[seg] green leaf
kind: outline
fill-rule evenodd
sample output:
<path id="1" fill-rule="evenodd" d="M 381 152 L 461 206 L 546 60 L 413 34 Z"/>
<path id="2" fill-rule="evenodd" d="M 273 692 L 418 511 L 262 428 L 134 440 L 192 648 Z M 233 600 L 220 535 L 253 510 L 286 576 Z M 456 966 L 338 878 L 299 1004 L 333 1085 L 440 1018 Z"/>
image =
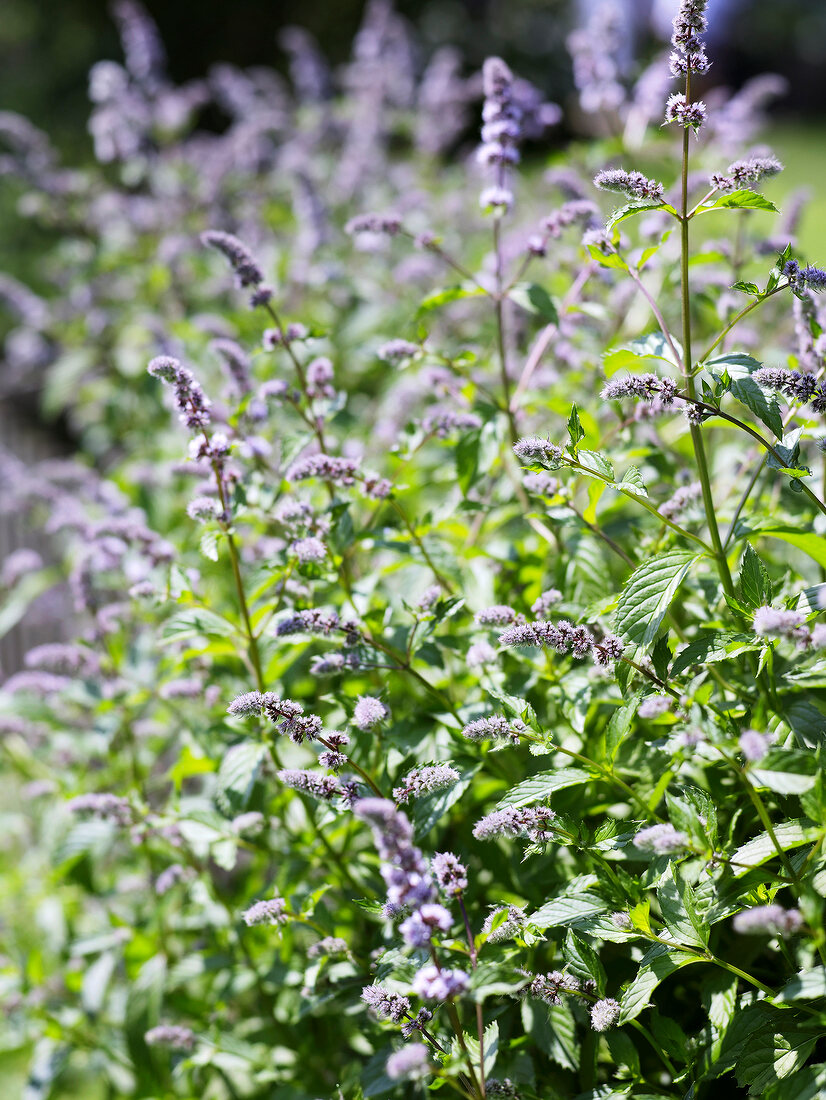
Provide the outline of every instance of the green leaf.
<path id="1" fill-rule="evenodd" d="M 479 767 L 472 769 L 468 776 L 449 788 L 443 789 L 418 799 L 412 814 L 414 829 L 417 837 L 421 837 L 430 831 L 448 812 L 460 799 L 470 786 L 473 776 Z"/>
<path id="2" fill-rule="evenodd" d="M 744 602 L 751 608 L 757 608 L 772 602 L 772 587 L 768 572 L 751 545 L 747 542 L 740 568 L 740 587 Z"/>
<path id="3" fill-rule="evenodd" d="M 749 1096 L 762 1097 L 769 1085 L 790 1076 L 806 1062 L 821 1034 L 819 1030 L 812 1028 L 795 1028 L 783 1033 L 779 1032 L 760 1034 L 760 1040 L 746 1044 L 735 1065 L 735 1072 L 738 1083 L 742 1086 L 749 1085 Z M 787 1097 L 787 1090 L 783 1090 Z"/>
<path id="4" fill-rule="evenodd" d="M 673 365 L 677 365 L 673 352 L 663 333 L 658 330 L 633 340 L 619 348 L 610 350 L 603 355 L 603 367 L 608 378 L 618 370 L 627 367 L 638 368 L 640 360 L 658 359 Z M 677 344 L 677 351 L 683 351 Z"/>
<path id="5" fill-rule="evenodd" d="M 468 491 L 476 480 L 479 462 L 481 431 L 477 430 L 461 434 L 456 445 L 455 453 L 458 483 L 463 496 L 467 496 Z"/>
<path id="6" fill-rule="evenodd" d="M 649 648 L 658 636 L 660 626 L 681 583 L 692 565 L 701 555 L 681 550 L 672 550 L 647 560 L 634 571 L 624 587 L 618 603 L 614 618 L 614 629 L 623 639 L 643 648 Z"/>
<path id="7" fill-rule="evenodd" d="M 731 857 L 733 877 L 741 877 L 751 869 L 759 866 L 773 858 L 777 857 L 778 853 L 774 843 L 767 832 L 763 832 L 736 850 Z M 781 849 L 786 851 L 809 842 L 819 836 L 817 828 L 806 823 L 805 819 L 795 819 L 774 826 L 774 833 Z"/>
<path id="8" fill-rule="evenodd" d="M 263 744 L 247 740 L 232 746 L 223 757 L 217 776 L 215 799 L 220 809 L 228 816 L 238 816 L 246 807 L 267 751 Z"/>
<path id="9" fill-rule="evenodd" d="M 578 445 L 579 441 L 585 437 L 585 433 L 580 421 L 576 404 L 572 405 L 567 425 L 567 428 L 570 441 L 570 450 L 575 453 Z"/>
<path id="10" fill-rule="evenodd" d="M 739 281 L 732 285 L 732 289 L 758 297 L 760 297 L 761 292 L 758 286 L 751 282 Z"/>
<path id="11" fill-rule="evenodd" d="M 203 555 L 214 562 L 217 562 L 219 557 L 218 550 L 218 546 L 219 528 L 207 528 L 202 532 L 199 545 L 200 551 Z"/>
<path id="12" fill-rule="evenodd" d="M 578 463 L 584 468 L 583 472 L 589 473 L 592 471 L 599 477 L 613 483 L 614 477 L 614 470 L 611 462 L 600 453 L 588 450 L 580 450 L 576 456 Z"/>
<path id="13" fill-rule="evenodd" d="M 826 968 L 820 966 L 810 970 L 801 972 L 789 980 L 774 999 L 778 1001 L 788 1001 L 812 999 L 818 999 L 826 996 Z"/>
<path id="14" fill-rule="evenodd" d="M 524 987 L 531 979 L 516 975 L 511 967 L 495 963 L 489 963 L 482 962 L 472 971 L 469 986 L 469 992 L 473 1002 L 482 1003 L 490 997 L 500 997 L 514 994 Z"/>
<path id="15" fill-rule="evenodd" d="M 672 214 L 676 214 L 674 208 L 668 204 L 663 202 L 630 202 L 614 211 L 607 220 L 605 228 L 609 230 L 622 221 L 641 213 L 655 210 L 664 209 Z"/>
<path id="16" fill-rule="evenodd" d="M 723 384 L 724 388 L 737 400 L 749 408 L 752 413 L 768 427 L 777 439 L 782 439 L 784 430 L 781 414 L 774 395 L 768 396 L 750 374 L 763 365 L 749 355 L 733 354 L 712 359 L 706 364 L 712 377 Z M 724 371 L 713 369 L 724 367 Z"/>
<path id="17" fill-rule="evenodd" d="M 624 260 L 615 252 L 604 253 L 597 245 L 589 244 L 587 247 L 590 257 L 601 266 L 606 268 L 627 271 L 628 267 Z"/>
<path id="18" fill-rule="evenodd" d="M 748 767 L 747 775 L 753 785 L 767 788 L 779 794 L 801 794 L 811 789 L 816 784 L 818 765 L 815 757 L 808 753 L 785 749 L 773 749 L 755 765 Z"/>
<path id="19" fill-rule="evenodd" d="M 580 1050 L 576 1035 L 576 1026 L 573 1013 L 567 1001 L 559 1005 L 552 1005 L 548 1012 L 548 1021 L 550 1033 L 547 1055 L 564 1068 L 576 1070 L 579 1064 Z"/>
<path id="20" fill-rule="evenodd" d="M 548 797 L 552 792 L 586 783 L 592 778 L 587 772 L 574 768 L 563 768 L 555 771 L 539 773 L 513 787 L 500 801 L 497 808 L 508 806 L 525 806 Z"/>
<path id="21" fill-rule="evenodd" d="M 755 641 L 755 635 L 723 630 L 702 631 L 697 637 L 676 656 L 671 668 L 671 674 L 674 678 L 695 665 L 714 663 L 728 659 L 748 650 L 759 649 L 762 643 Z"/>
<path id="22" fill-rule="evenodd" d="M 736 534 L 738 539 L 755 534 L 781 540 L 797 548 L 807 555 L 818 564 L 826 568 L 826 540 L 812 532 L 802 531 L 797 527 L 781 523 L 768 519 L 751 521 L 747 524 L 738 524 Z"/>
<path id="23" fill-rule="evenodd" d="M 721 197 L 714 202 L 703 206 L 697 211 L 700 215 L 718 209 L 741 209 L 760 210 L 777 213 L 778 209 L 773 203 L 762 195 L 747 189 L 740 189 Z"/>
<path id="24" fill-rule="evenodd" d="M 416 315 L 417 319 L 433 310 L 461 299 L 481 296 L 486 293 L 483 289 L 471 283 L 457 285 L 437 290 L 425 297 L 418 308 Z"/>
<path id="25" fill-rule="evenodd" d="M 619 491 L 629 492 L 640 496 L 648 496 L 648 492 L 639 469 L 635 466 L 630 466 L 619 482 L 614 487 Z"/>
<path id="26" fill-rule="evenodd" d="M 655 944 L 643 958 L 637 975 L 625 990 L 622 996 L 619 1023 L 621 1025 L 634 1019 L 649 1005 L 652 996 L 658 985 L 677 970 L 688 965 L 706 960 L 695 954 L 669 948 L 661 944 Z"/>
<path id="27" fill-rule="evenodd" d="M 161 640 L 167 643 L 180 640 L 197 635 L 228 637 L 235 632 L 234 626 L 220 616 L 204 608 L 189 608 L 178 612 L 165 622 L 161 631 Z"/>
<path id="28" fill-rule="evenodd" d="M 822 1100 L 826 1093 L 826 1065 L 822 1063 L 805 1067 L 797 1071 L 792 1080 L 780 1082 L 770 1085 L 763 1095 L 762 1100 Z"/>
<path id="29" fill-rule="evenodd" d="M 603 899 L 587 892 L 583 892 L 571 897 L 558 897 L 548 902 L 529 917 L 529 923 L 540 929 L 567 925 L 586 917 L 607 911 L 610 907 Z"/>
<path id="30" fill-rule="evenodd" d="M 538 284 L 516 284 L 507 296 L 523 309 L 540 317 L 547 323 L 558 324 L 559 320 L 558 312 L 554 303 L 546 290 Z"/>
<path id="31" fill-rule="evenodd" d="M 709 930 L 698 915 L 693 892 L 689 884 L 683 879 L 679 870 L 674 864 L 670 863 L 660 882 L 657 892 L 657 896 L 663 919 L 669 931 L 677 942 L 686 946 L 705 948 L 708 942 Z"/>
<path id="32" fill-rule="evenodd" d="M 604 996 L 607 980 L 606 973 L 597 953 L 591 945 L 571 928 L 567 930 L 563 951 L 563 956 L 571 972 L 583 981 L 590 979 L 596 984 L 597 993 L 600 997 Z"/>
<path id="33" fill-rule="evenodd" d="M 617 708 L 613 713 L 605 730 L 605 755 L 608 762 L 613 763 L 618 749 L 631 728 L 641 694 L 637 691 L 624 705 Z"/>

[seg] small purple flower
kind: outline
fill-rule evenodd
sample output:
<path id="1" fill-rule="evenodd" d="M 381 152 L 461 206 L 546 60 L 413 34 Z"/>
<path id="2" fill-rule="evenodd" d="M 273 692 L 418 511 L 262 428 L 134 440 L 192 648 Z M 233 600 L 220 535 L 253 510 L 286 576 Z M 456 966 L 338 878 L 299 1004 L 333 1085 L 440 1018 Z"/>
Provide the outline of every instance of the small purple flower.
<path id="1" fill-rule="evenodd" d="M 551 1005 L 558 1005 L 562 1003 L 562 995 L 577 994 L 582 986 L 575 976 L 558 971 L 553 971 L 547 974 L 534 976 L 527 989 L 527 995 Z"/>
<path id="2" fill-rule="evenodd" d="M 691 128 L 696 132 L 706 120 L 708 111 L 705 103 L 701 101 L 686 102 L 686 96 L 681 93 L 674 93 L 667 101 L 665 116 L 665 122 L 670 123 L 674 122 L 687 128 Z"/>
<path id="3" fill-rule="evenodd" d="M 431 859 L 431 869 L 440 890 L 448 896 L 454 896 L 466 890 L 468 884 L 467 869 L 453 853 L 446 852 L 444 853 L 436 853 Z"/>
<path id="4" fill-rule="evenodd" d="M 361 999 L 379 1019 L 389 1019 L 398 1024 L 407 1016 L 413 1014 L 409 999 L 392 992 L 377 982 L 362 989 Z"/>
<path id="5" fill-rule="evenodd" d="M 242 914 L 243 919 L 247 926 L 266 925 L 280 925 L 288 922 L 287 908 L 285 900 L 276 894 L 272 899 L 261 900 L 255 903 Z"/>
<path id="6" fill-rule="evenodd" d="M 502 716 L 494 715 L 493 716 L 477 719 L 465 726 L 462 731 L 463 736 L 472 741 L 507 739 L 516 745 L 519 741 L 520 735 L 527 732 L 527 728 L 521 720 L 515 719 L 510 721 Z"/>
<path id="7" fill-rule="evenodd" d="M 643 700 L 640 704 L 637 711 L 638 716 L 645 719 L 654 719 L 659 717 L 669 711 L 672 705 L 672 701 L 670 697 L 666 695 L 652 695 Z"/>
<path id="8" fill-rule="evenodd" d="M 222 231 L 211 230 L 201 234 L 201 241 L 205 246 L 213 248 L 222 253 L 229 262 L 236 275 L 240 287 L 256 286 L 263 282 L 264 276 L 260 267 L 245 244 L 233 235 Z"/>
<path id="9" fill-rule="evenodd" d="M 469 978 L 467 974 L 459 970 L 453 969 L 441 969 L 433 964 L 423 968 L 414 975 L 412 986 L 416 995 L 426 1000 L 447 1001 L 461 994 L 468 988 Z"/>
<path id="10" fill-rule="evenodd" d="M 360 696 L 354 709 L 353 716 L 353 722 L 359 729 L 366 731 L 374 728 L 387 718 L 389 713 L 388 709 L 379 699 L 368 696 Z"/>
<path id="11" fill-rule="evenodd" d="M 551 588 L 541 593 L 538 599 L 531 605 L 531 612 L 538 618 L 542 618 L 546 617 L 552 607 L 562 599 L 562 594 L 557 588 Z"/>
<path id="12" fill-rule="evenodd" d="M 468 668 L 478 668 L 495 663 L 497 656 L 496 650 L 486 641 L 483 641 L 472 644 L 468 649 L 466 656 L 466 661 Z"/>
<path id="13" fill-rule="evenodd" d="M 519 617 L 518 613 L 512 608 L 506 605 L 494 605 L 483 609 L 476 613 L 474 618 L 475 623 L 480 626 L 505 626 L 514 623 Z"/>
<path id="14" fill-rule="evenodd" d="M 90 793 L 77 796 L 67 802 L 68 808 L 75 813 L 88 813 L 102 820 L 111 821 L 120 826 L 126 826 L 132 823 L 134 816 L 132 808 L 127 799 L 108 793 Z"/>
<path id="15" fill-rule="evenodd" d="M 614 379 L 607 382 L 602 391 L 602 397 L 606 400 L 619 400 L 626 397 L 636 397 L 650 402 L 657 398 L 665 408 L 672 404 L 678 392 L 677 386 L 673 379 L 667 378 L 660 378 L 652 373 L 641 375 L 631 375 L 624 378 Z"/>
<path id="16" fill-rule="evenodd" d="M 536 437 L 526 437 L 520 439 L 513 446 L 514 453 L 524 463 L 542 462 L 548 464 L 555 469 L 561 462 L 563 454 L 561 448 L 547 440 Z"/>
<path id="17" fill-rule="evenodd" d="M 625 194 L 633 198 L 652 201 L 658 203 L 663 201 L 663 185 L 657 181 L 648 179 L 641 173 L 637 171 L 626 171 L 622 169 L 608 169 L 600 172 L 595 176 L 594 181 L 595 186 L 600 189 Z"/>
<path id="18" fill-rule="evenodd" d="M 756 762 L 762 759 L 768 751 L 772 743 L 772 737 L 767 734 L 761 733 L 753 729 L 747 729 L 740 734 L 739 741 L 739 748 L 748 762 Z"/>
<path id="19" fill-rule="evenodd" d="M 760 636 L 794 638 L 800 640 L 808 636 L 804 623 L 804 616 L 794 610 L 781 610 L 764 605 L 755 611 L 753 627 L 755 633 Z"/>
<path id="20" fill-rule="evenodd" d="M 378 358 L 386 362 L 393 363 L 398 363 L 416 356 L 422 351 L 420 346 L 404 339 L 397 338 L 387 342 L 380 346 L 377 352 Z"/>
<path id="21" fill-rule="evenodd" d="M 796 909 L 787 910 L 776 903 L 744 910 L 736 915 L 733 920 L 733 926 L 736 932 L 743 934 L 762 934 L 789 935 L 798 931 L 802 925 L 803 921 L 800 912 Z"/>
<path id="22" fill-rule="evenodd" d="M 195 1048 L 196 1036 L 191 1029 L 176 1025 L 158 1025 L 145 1033 L 144 1040 L 148 1046 L 164 1047 L 185 1052 L 190 1052 Z"/>
<path id="23" fill-rule="evenodd" d="M 598 1032 L 603 1032 L 610 1029 L 619 1020 L 620 1006 L 616 1000 L 608 998 L 597 1001 L 591 1008 L 591 1027 Z"/>
<path id="24" fill-rule="evenodd" d="M 658 855 L 669 854 L 682 850 L 688 846 L 688 838 L 668 823 L 662 823 L 644 828 L 637 833 L 633 842 L 636 847 L 642 850 L 651 851 Z"/>
<path id="25" fill-rule="evenodd" d="M 402 780 L 401 785 L 393 789 L 393 796 L 397 803 L 402 804 L 408 802 L 411 797 L 421 797 L 434 791 L 442 789 L 453 785 L 459 781 L 460 775 L 454 768 L 446 764 L 439 764 L 414 769 Z"/>
<path id="26" fill-rule="evenodd" d="M 487 840 L 499 837 L 514 838 L 518 836 L 525 836 L 535 843 L 545 843 L 552 835 L 549 827 L 556 815 L 549 807 L 507 807 L 492 812 L 479 820 L 474 827 L 473 834 L 476 839 Z"/>
<path id="27" fill-rule="evenodd" d="M 427 1047 L 422 1043 L 413 1043 L 393 1053 L 388 1059 L 386 1065 L 387 1076 L 392 1080 L 419 1080 L 429 1075 L 432 1071 Z"/>
<path id="28" fill-rule="evenodd" d="M 233 699 L 228 708 L 228 713 L 234 717 L 247 717 L 255 715 L 260 717 L 266 698 L 265 694 L 257 691 L 253 691 L 244 693 Z"/>
<path id="29" fill-rule="evenodd" d="M 313 536 L 295 540 L 290 549 L 295 555 L 300 563 L 304 564 L 313 563 L 318 563 L 326 559 L 327 551 L 325 545 L 321 540 Z"/>
<path id="30" fill-rule="evenodd" d="M 452 923 L 451 914 L 442 905 L 429 903 L 422 906 L 402 923 L 400 927 L 401 934 L 406 944 L 412 947 L 426 947 L 430 944 L 433 934 L 437 932 L 449 933 Z"/>
<path id="31" fill-rule="evenodd" d="M 311 771 L 295 769 L 283 769 L 277 772 L 278 779 L 292 789 L 304 793 L 322 801 L 331 801 L 340 791 L 339 781 L 335 776 L 321 775 Z"/>

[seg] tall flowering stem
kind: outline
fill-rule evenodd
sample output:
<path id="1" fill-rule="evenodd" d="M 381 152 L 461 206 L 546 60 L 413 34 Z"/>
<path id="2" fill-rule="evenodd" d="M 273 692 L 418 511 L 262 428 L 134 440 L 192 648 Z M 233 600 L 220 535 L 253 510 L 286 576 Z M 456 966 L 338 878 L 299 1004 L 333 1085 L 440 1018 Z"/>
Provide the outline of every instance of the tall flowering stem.
<path id="1" fill-rule="evenodd" d="M 690 286 L 689 277 L 690 240 L 689 227 L 688 184 L 690 127 L 684 127 L 682 143 L 681 189 L 680 223 L 681 227 L 681 280 L 683 359 L 688 396 L 692 400 L 696 400 L 696 388 L 692 368 Z M 735 588 L 718 527 L 707 459 L 700 426 L 691 422 L 690 431 L 699 478 L 708 529 L 717 568 L 724 591 L 730 596 L 735 597 Z M 682 48 L 678 40 L 680 22 L 689 23 L 692 31 L 705 28 L 703 12 L 705 1 L 685 0 L 675 21 L 674 43 L 678 52 L 672 55 L 672 73 L 685 66 L 685 105 L 691 105 L 691 78 L 693 65 L 700 59 L 699 70 L 703 71 L 707 64 L 701 44 L 698 53 Z"/>

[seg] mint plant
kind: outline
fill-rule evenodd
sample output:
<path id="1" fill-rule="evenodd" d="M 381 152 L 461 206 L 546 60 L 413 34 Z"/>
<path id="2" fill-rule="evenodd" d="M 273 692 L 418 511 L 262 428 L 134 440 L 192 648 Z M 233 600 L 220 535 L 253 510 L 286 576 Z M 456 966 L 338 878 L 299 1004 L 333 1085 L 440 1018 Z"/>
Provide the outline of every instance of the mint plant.
<path id="1" fill-rule="evenodd" d="M 0 691 L 8 828 L 4 855 L 3 1060 L 27 1066 L 26 1099 L 83 1095 L 327 1098 L 418 1096 L 441 1089 L 470 1099 L 815 1097 L 824 1089 L 826 805 L 823 775 L 826 554 L 823 546 L 824 274 L 795 251 L 795 209 L 768 240 L 762 215 L 778 212 L 757 187 L 782 169 L 766 149 L 730 150 L 734 118 L 748 140 L 747 97 L 695 96 L 707 69 L 705 2 L 682 0 L 675 18 L 668 90 L 661 61 L 628 94 L 616 68 L 590 73 L 587 32 L 571 36 L 581 106 L 604 139 L 571 146 L 543 182 L 519 157 L 561 114 L 496 57 L 484 64 L 478 167 L 456 166 L 440 181 L 436 157 L 458 139 L 473 89 L 444 56 L 417 79 L 402 26 L 385 6 L 370 8 L 343 96 L 331 97 L 318 54 L 293 35 L 294 99 L 264 73 L 217 69 L 206 85 L 171 86 L 151 22 L 131 3 L 120 6 L 127 65 L 95 67 L 93 135 L 106 172 L 72 174 L 56 166 L 45 140 L 6 118 L 10 168 L 31 212 L 55 220 L 54 295 L 40 297 L 9 277 L 0 289 L 19 317 L 5 344 L 8 363 L 42 371 L 47 408 L 62 411 L 82 442 L 78 459 L 27 466 L 6 452 L 1 459 L 12 506 L 53 536 L 60 566 L 23 549 L 2 565 L 0 622 L 6 630 L 50 587 L 72 593 L 66 636 L 33 650 Z M 191 114 L 212 95 L 234 120 L 222 136 L 187 129 Z M 288 201 L 272 189 L 287 171 L 296 190 Z M 609 211 L 604 191 L 627 200 Z"/>

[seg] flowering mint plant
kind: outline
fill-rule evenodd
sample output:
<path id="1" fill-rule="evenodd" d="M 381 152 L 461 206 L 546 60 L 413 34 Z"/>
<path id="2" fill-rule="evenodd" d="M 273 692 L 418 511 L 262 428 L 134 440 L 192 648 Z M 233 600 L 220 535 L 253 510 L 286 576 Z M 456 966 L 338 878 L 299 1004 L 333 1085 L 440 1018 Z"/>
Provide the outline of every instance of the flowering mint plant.
<path id="1" fill-rule="evenodd" d="M 818 1096 L 826 1087 L 822 1040 L 826 1018 L 826 796 L 821 765 L 826 724 L 823 438 L 826 274 L 795 251 L 795 204 L 769 240 L 755 215 L 777 212 L 758 187 L 782 167 L 768 150 L 747 147 L 761 91 L 711 95 L 704 2 L 682 0 L 674 18 L 673 51 L 626 89 L 619 65 L 596 66 L 597 27 L 570 36 L 580 107 L 590 131 L 606 135 L 540 181 L 519 152 L 545 139 L 561 113 L 495 57 L 483 66 L 479 155 L 435 181 L 436 156 L 459 143 L 475 88 L 444 55 L 416 73 L 404 26 L 384 4 L 371 7 L 342 91 L 334 92 L 320 56 L 298 31 L 284 40 L 293 61 L 293 97 L 268 73 L 217 69 L 206 84 L 172 86 L 152 24 L 131 2 L 119 6 L 127 62 L 96 67 L 91 84 L 96 154 L 120 179 L 66 172 L 23 121 L 3 121 L 12 174 L 34 214 L 59 213 L 67 237 L 53 258 L 62 292 L 43 300 L 9 277 L 0 287 L 20 323 L 6 338 L 6 360 L 34 351 L 52 409 L 61 407 L 83 443 L 80 458 L 31 466 L 2 454 L 11 504 L 51 536 L 59 566 L 23 548 L 2 564 L 0 621 L 8 628 L 49 587 L 72 597 L 64 637 L 35 648 L 0 688 L 0 734 L 8 767 L 3 916 L 4 1072 L 28 1074 L 27 1096 L 282 1097 L 301 1100 L 420 1096 L 425 1088 L 481 1098 Z M 225 135 L 201 135 L 189 118 L 211 96 L 234 120 Z M 678 162 L 678 179 L 633 165 Z"/>

